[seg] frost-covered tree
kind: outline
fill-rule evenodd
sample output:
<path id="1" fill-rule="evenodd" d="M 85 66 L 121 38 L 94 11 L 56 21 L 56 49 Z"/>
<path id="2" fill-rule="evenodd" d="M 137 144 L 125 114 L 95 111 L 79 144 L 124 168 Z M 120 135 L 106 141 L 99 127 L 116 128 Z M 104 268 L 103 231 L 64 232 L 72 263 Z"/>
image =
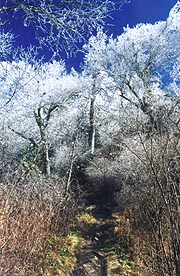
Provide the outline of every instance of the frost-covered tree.
<path id="1" fill-rule="evenodd" d="M 101 113 L 103 113 L 103 110 L 107 110 L 107 108 L 112 100 L 114 93 L 113 81 L 111 77 L 109 77 L 105 70 L 98 68 L 97 70 L 96 64 L 94 67 L 93 63 L 93 59 L 92 62 L 92 67 L 87 64 L 84 65 L 82 77 L 84 77 L 84 83 L 86 83 L 86 90 L 84 94 L 84 95 L 89 102 L 89 111 L 88 118 L 89 116 L 88 139 L 89 149 L 92 154 L 94 153 L 95 148 L 95 144 L 97 144 L 96 137 L 97 139 L 98 134 L 97 130 L 99 125 L 103 122 L 101 120 L 102 118 Z M 98 60 L 97 63 L 98 65 Z"/>
<path id="2" fill-rule="evenodd" d="M 115 8 L 116 4 L 120 6 L 129 1 L 126 0 L 120 1 L 121 3 L 109 0 L 101 1 L 103 0 L 78 0 L 74 1 L 70 0 L 65 1 L 61 0 L 42 0 L 44 1 L 28 0 L 19 1 L 11 0 L 9 1 L 3 0 L 0 5 L 0 13 L 4 19 L 5 22 L 9 20 L 8 14 L 13 19 L 17 15 L 22 17 L 24 22 L 24 26 L 33 27 L 35 31 L 37 39 L 38 39 L 41 45 L 47 45 L 57 49 L 64 49 L 67 51 L 72 50 L 79 42 L 84 40 L 84 34 L 90 33 L 99 26 L 104 25 L 105 19 L 111 11 Z"/>
<path id="3" fill-rule="evenodd" d="M 12 46 L 13 40 L 14 38 L 12 33 L 8 32 L 7 33 L 2 30 L 1 31 L 2 24 L 0 24 L 0 59 L 4 58 L 4 59 L 10 54 L 12 50 Z"/>
<path id="4" fill-rule="evenodd" d="M 179 1 L 177 5 L 172 9 L 167 20 L 158 22 L 154 24 L 139 24 L 133 28 L 124 28 L 124 32 L 115 39 L 109 37 L 100 30 L 97 35 L 91 37 L 88 44 L 84 46 L 86 53 L 85 58 L 85 62 L 91 71 L 97 71 L 104 70 L 113 80 L 113 84 L 117 94 L 126 101 L 136 108 L 140 108 L 145 115 L 148 116 L 150 125 L 157 129 L 161 127 L 161 114 L 165 106 L 169 106 L 169 100 L 170 90 L 172 88 L 171 95 L 175 94 L 177 98 L 179 94 L 178 81 L 178 72 L 180 56 L 180 44 L 179 46 L 180 37 Z M 176 80 L 172 73 L 176 76 Z"/>
<path id="5" fill-rule="evenodd" d="M 2 72 L 6 72 L 8 73 L 1 78 L 1 84 L 3 95 L 1 102 L 1 112 L 6 125 L 11 133 L 11 137 L 16 139 L 16 143 L 20 144 L 24 139 L 24 142 L 29 144 L 37 150 L 40 156 L 40 160 L 43 173 L 50 175 L 50 162 L 49 155 L 50 147 L 58 141 L 64 135 L 61 133 L 65 132 L 65 122 L 70 114 L 66 114 L 66 118 L 62 118 L 64 109 L 76 98 L 80 88 L 78 82 L 78 75 L 74 76 L 66 73 L 64 62 L 57 62 L 47 63 L 35 66 L 35 65 L 28 64 L 24 61 L 10 63 L 4 62 L 1 63 Z"/>

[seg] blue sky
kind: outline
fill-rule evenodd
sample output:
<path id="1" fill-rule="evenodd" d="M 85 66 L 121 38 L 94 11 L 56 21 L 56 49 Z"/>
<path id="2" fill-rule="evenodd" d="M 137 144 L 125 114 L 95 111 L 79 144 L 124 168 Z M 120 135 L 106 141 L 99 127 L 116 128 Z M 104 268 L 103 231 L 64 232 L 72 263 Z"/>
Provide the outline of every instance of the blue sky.
<path id="1" fill-rule="evenodd" d="M 106 20 L 112 25 L 104 27 L 109 34 L 114 34 L 114 37 L 118 35 L 123 32 L 123 27 L 128 25 L 132 27 L 139 23 L 154 23 L 160 20 L 165 20 L 168 16 L 170 10 L 177 2 L 177 0 L 131 0 L 131 3 L 123 6 L 121 10 L 115 11 L 112 14 L 113 20 Z M 30 44 L 36 44 L 34 37 L 33 30 L 29 28 L 23 27 L 23 22 L 21 16 L 18 16 L 18 18 L 10 23 L 6 25 L 5 29 L 10 30 L 16 35 L 16 42 L 15 46 L 22 46 L 26 47 Z M 77 69 L 79 69 L 79 65 L 82 61 L 82 54 L 78 54 L 74 57 L 67 59 L 65 53 L 62 53 L 62 58 L 67 60 L 66 61 L 68 69 L 73 66 Z M 48 61 L 51 55 L 48 51 L 48 49 L 43 49 L 45 50 L 40 53 L 45 56 Z M 3 5 L 4 0 L 0 0 L 0 5 Z"/>
<path id="2" fill-rule="evenodd" d="M 116 34 L 118 34 L 122 31 L 122 27 L 127 25 L 128 23 L 130 27 L 134 26 L 139 23 L 154 23 L 157 21 L 161 20 L 165 20 L 168 16 L 170 10 L 177 2 L 177 0 L 131 0 L 131 3 L 123 6 L 122 11 L 115 12 L 113 13 L 114 21 L 114 27 L 112 27 L 110 31 L 111 31 Z"/>

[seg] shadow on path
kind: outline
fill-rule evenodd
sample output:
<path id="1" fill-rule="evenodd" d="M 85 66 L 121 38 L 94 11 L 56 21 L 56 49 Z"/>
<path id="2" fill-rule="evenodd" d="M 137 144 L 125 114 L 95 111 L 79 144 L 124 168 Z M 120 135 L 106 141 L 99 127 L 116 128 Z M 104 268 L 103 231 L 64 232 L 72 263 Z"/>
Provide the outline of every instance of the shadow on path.
<path id="1" fill-rule="evenodd" d="M 85 241 L 83 245 L 78 249 L 77 256 L 77 262 L 76 267 L 71 275 L 72 276 L 107 276 L 107 259 L 106 261 L 107 253 L 107 249 L 113 244 L 114 244 L 117 238 L 114 233 L 114 229 L 115 225 L 112 216 L 114 205 L 112 201 L 111 197 L 102 194 L 100 195 L 95 194 L 93 192 L 88 195 L 87 200 L 89 204 L 88 209 L 92 209 L 91 214 L 97 219 L 97 223 L 90 226 L 86 234 Z"/>

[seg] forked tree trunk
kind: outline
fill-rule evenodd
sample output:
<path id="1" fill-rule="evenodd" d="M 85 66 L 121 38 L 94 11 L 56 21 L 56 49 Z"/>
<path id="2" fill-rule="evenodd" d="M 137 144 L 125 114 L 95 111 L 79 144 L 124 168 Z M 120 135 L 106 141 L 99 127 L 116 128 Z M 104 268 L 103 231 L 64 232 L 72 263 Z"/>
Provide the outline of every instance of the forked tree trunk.
<path id="1" fill-rule="evenodd" d="M 47 125 L 47 120 L 44 120 L 42 116 L 43 110 L 40 106 L 37 111 L 38 112 L 34 112 L 37 124 L 39 128 L 41 137 L 41 145 L 40 143 L 41 150 L 41 158 L 42 164 L 43 174 L 45 174 L 48 176 L 50 176 L 51 172 L 50 167 L 49 150 L 48 140 L 47 137 L 46 130 L 48 123 Z"/>

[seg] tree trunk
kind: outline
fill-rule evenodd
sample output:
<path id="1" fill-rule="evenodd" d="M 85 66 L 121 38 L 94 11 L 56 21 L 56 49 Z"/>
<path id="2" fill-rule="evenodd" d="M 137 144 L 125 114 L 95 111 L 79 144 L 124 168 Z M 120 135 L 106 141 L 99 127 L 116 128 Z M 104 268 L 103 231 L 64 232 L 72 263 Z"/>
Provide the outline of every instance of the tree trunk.
<path id="1" fill-rule="evenodd" d="M 90 106 L 90 117 L 89 132 L 89 140 L 88 138 L 89 146 L 91 154 L 94 154 L 95 144 L 95 97 L 94 95 L 91 99 Z"/>
<path id="2" fill-rule="evenodd" d="M 39 107 L 37 111 L 38 112 L 34 112 L 36 120 L 37 123 L 40 131 L 41 139 L 41 145 L 40 143 L 41 149 L 41 157 L 43 172 L 45 174 L 48 176 L 50 176 L 51 173 L 50 168 L 49 150 L 48 140 L 47 138 L 46 129 L 48 124 L 47 123 L 47 118 L 44 120 L 42 116 L 43 110 L 43 108 Z"/>
<path id="3" fill-rule="evenodd" d="M 50 168 L 49 150 L 49 148 L 47 140 L 46 140 L 41 143 L 43 143 L 42 148 L 42 155 L 41 155 L 43 166 L 43 173 L 47 175 L 48 176 L 50 176 L 51 173 Z"/>
<path id="4" fill-rule="evenodd" d="M 68 177 L 65 189 L 65 199 L 68 195 L 69 191 L 69 187 L 71 183 L 71 180 L 73 171 L 73 167 L 75 159 L 75 154 L 76 144 L 76 140 L 74 140 L 72 144 L 72 150 L 71 161 L 69 170 Z"/>

